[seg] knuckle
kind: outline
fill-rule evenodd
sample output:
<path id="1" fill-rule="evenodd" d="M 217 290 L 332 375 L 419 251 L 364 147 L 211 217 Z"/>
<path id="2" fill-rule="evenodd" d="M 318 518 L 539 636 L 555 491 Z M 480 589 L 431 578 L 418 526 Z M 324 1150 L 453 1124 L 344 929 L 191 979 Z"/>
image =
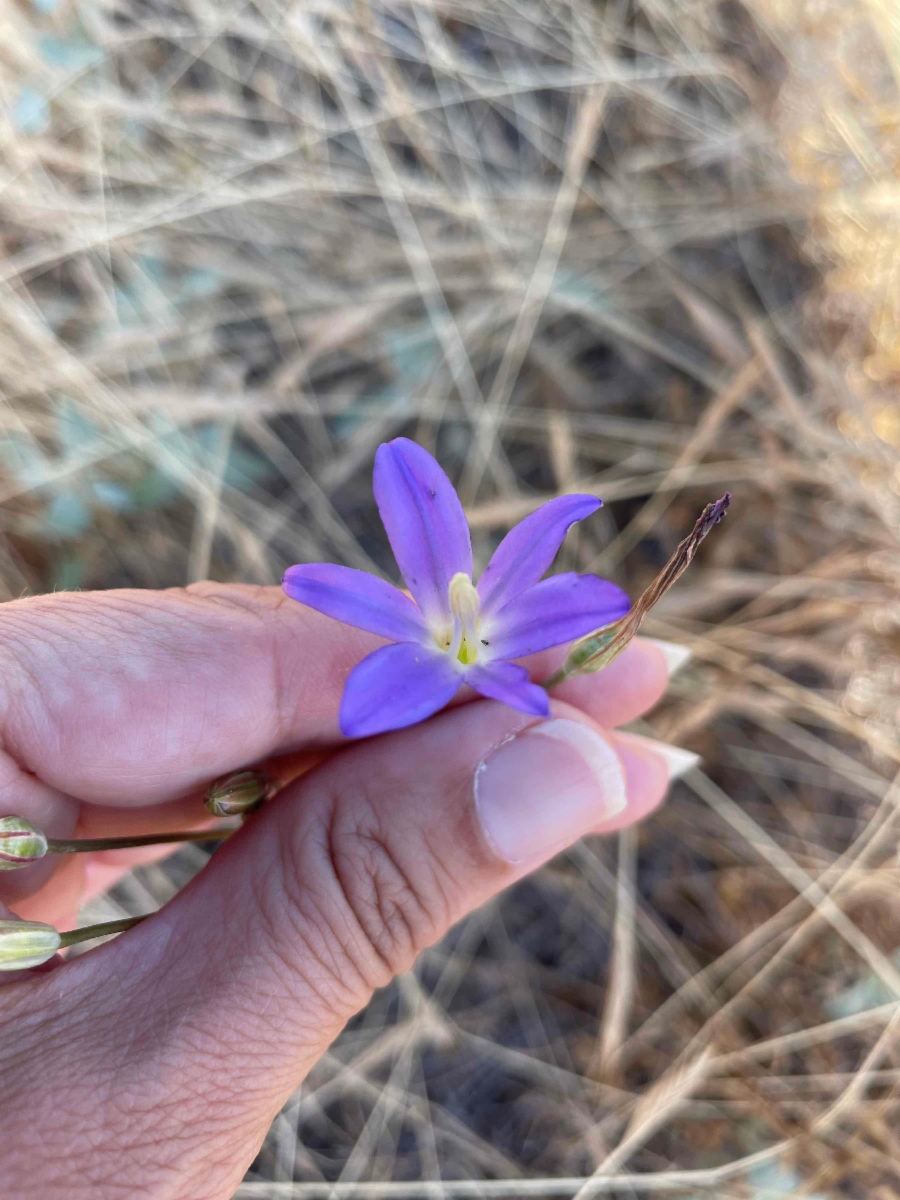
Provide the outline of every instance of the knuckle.
<path id="1" fill-rule="evenodd" d="M 322 863 L 327 861 L 322 851 L 323 839 L 317 828 L 310 822 L 301 822 L 295 836 L 279 840 L 280 868 L 257 881 L 257 913 L 262 917 L 258 929 L 269 960 L 276 959 L 283 978 L 295 981 L 299 978 L 312 999 L 314 1011 L 333 1014 L 344 1019 L 360 1007 L 372 986 L 357 965 L 358 957 L 350 952 L 351 932 L 342 918 L 327 872 L 322 870 Z M 315 1012 L 310 1011 L 310 1027 L 316 1026 Z M 277 887 L 272 887 L 272 880 L 277 878 Z"/>
<path id="2" fill-rule="evenodd" d="M 309 945 L 310 929 L 318 930 L 316 958 L 325 974 L 357 979 L 367 992 L 384 984 L 396 974 L 408 970 L 418 953 L 434 941 L 449 924 L 455 907 L 453 884 L 441 869 L 440 856 L 410 821 L 401 829 L 381 812 L 364 782 L 349 788 L 344 785 L 320 796 L 313 830 L 308 826 L 294 852 L 294 865 L 285 872 L 294 881 L 291 908 L 301 917 Z"/>
<path id="3" fill-rule="evenodd" d="M 389 837 L 373 823 L 363 820 L 355 827 L 333 828 L 331 844 L 331 858 L 336 878 L 353 917 L 379 960 L 391 974 L 408 968 L 420 948 L 426 945 L 435 927 L 435 916 L 421 886 L 422 880 L 413 881 L 392 847 Z"/>

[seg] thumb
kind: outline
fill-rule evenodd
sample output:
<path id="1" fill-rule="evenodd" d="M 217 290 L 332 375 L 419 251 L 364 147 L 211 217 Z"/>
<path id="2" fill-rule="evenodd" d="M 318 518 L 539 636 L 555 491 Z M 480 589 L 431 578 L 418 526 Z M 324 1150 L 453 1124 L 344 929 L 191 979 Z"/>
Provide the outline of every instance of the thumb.
<path id="1" fill-rule="evenodd" d="M 217 852 L 206 869 L 161 912 L 121 938 L 30 985 L 66 990 L 65 1008 L 81 1014 L 79 1039 L 67 1049 L 69 1076 L 102 1074 L 109 1101 L 104 1110 L 113 1128 L 98 1130 L 96 1105 L 85 1107 L 92 1134 L 83 1141 L 123 1159 L 136 1151 L 129 1138 L 174 1157 L 182 1194 L 230 1197 L 276 1113 L 351 1015 L 466 913 L 589 831 L 613 831 L 639 819 L 661 799 L 669 780 L 666 762 L 636 739 L 603 733 L 576 710 L 557 703 L 550 721 L 538 721 L 486 700 L 445 712 L 423 725 L 349 746 L 282 793 Z M 134 1106 L 115 1090 L 136 1086 L 135 1068 L 122 1062 L 123 1044 L 155 1082 L 133 1127 L 116 1127 L 117 1114 Z M 80 1141 L 68 1128 L 66 1155 Z M 76 1069 L 73 1053 L 88 1060 Z"/>

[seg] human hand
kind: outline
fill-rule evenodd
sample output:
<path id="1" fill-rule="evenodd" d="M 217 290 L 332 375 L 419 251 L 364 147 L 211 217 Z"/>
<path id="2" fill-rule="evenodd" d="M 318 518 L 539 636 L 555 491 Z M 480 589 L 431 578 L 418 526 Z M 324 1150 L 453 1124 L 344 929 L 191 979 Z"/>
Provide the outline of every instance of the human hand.
<path id="1" fill-rule="evenodd" d="M 240 1181 L 276 1113 L 352 1014 L 462 916 L 584 835 L 632 825 L 660 802 L 670 779 L 666 760 L 642 739 L 606 732 L 652 707 L 667 685 L 666 659 L 654 644 L 636 639 L 605 672 L 569 680 L 556 691 L 549 724 L 487 700 L 469 699 L 414 727 L 363 742 L 343 743 L 336 725 L 345 675 L 379 640 L 294 604 L 277 589 L 199 584 L 185 591 L 58 594 L 0 606 L 0 812 L 24 815 L 54 838 L 152 832 L 203 822 L 202 788 L 217 775 L 279 754 L 325 754 L 325 760 L 278 795 L 217 852 L 203 872 L 158 914 L 110 943 L 55 969 L 7 975 L 0 993 L 2 1176 L 15 1200 L 106 1200 L 130 1191 L 149 1200 L 226 1200 Z M 146 850 L 67 858 L 55 873 L 48 859 L 0 878 L 0 899 L 22 916 L 64 926 L 88 891 L 103 887 Z M 563 658 L 562 648 L 528 663 L 535 678 L 546 678 Z"/>

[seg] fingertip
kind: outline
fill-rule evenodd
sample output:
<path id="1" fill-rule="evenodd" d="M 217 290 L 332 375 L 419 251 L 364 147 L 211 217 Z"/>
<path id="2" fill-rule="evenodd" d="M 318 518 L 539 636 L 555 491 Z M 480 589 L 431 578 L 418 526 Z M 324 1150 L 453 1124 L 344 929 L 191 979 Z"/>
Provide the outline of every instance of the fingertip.
<path id="1" fill-rule="evenodd" d="M 614 732 L 597 724 L 581 709 L 554 699 L 551 704 L 551 718 L 563 718 L 588 728 L 612 750 L 621 772 L 624 796 L 618 808 L 613 808 L 609 816 L 599 821 L 589 832 L 600 834 L 609 834 L 630 826 L 644 819 L 665 799 L 675 772 L 665 756 L 656 749 L 656 742 L 634 735 Z M 540 732 L 542 726 L 536 726 L 535 731 Z"/>
<path id="2" fill-rule="evenodd" d="M 628 807 L 612 821 L 600 828 L 597 832 L 610 832 L 627 827 L 647 817 L 666 799 L 673 781 L 681 777 L 700 763 L 699 756 L 690 751 L 633 734 L 614 732 L 607 735 L 622 764 L 625 777 Z"/>
<path id="3" fill-rule="evenodd" d="M 638 638 L 633 640 L 609 666 L 594 674 L 576 676 L 567 680 L 554 690 L 553 696 L 581 710 L 602 727 L 611 728 L 624 724 L 650 710 L 662 697 L 667 689 L 670 677 L 667 658 L 658 645 L 651 641 Z"/>
<path id="4" fill-rule="evenodd" d="M 634 820 L 640 820 L 659 805 L 668 793 L 671 780 L 668 764 L 662 756 L 653 752 L 627 734 L 612 733 L 610 740 L 622 763 L 626 779 L 626 785 L 629 798 L 629 816 Z"/>
<path id="5" fill-rule="evenodd" d="M 654 638 L 641 638 L 642 644 L 658 649 L 662 654 L 665 660 L 668 674 L 670 678 L 680 671 L 690 660 L 693 654 L 691 648 L 682 644 Z"/>

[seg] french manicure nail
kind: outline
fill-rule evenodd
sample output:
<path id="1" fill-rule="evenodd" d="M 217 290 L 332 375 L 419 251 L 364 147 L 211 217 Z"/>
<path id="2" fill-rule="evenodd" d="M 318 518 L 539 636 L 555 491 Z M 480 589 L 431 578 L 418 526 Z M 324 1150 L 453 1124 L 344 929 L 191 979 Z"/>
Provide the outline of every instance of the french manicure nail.
<path id="1" fill-rule="evenodd" d="M 535 726 L 499 745 L 477 769 L 474 784 L 476 806 L 485 836 L 498 854 L 512 864 L 542 861 L 627 807 L 626 785 L 621 762 L 609 743 L 587 725 L 567 719 L 554 719 Z"/>
<path id="2" fill-rule="evenodd" d="M 701 756 L 689 750 L 641 735 L 629 733 L 627 737 L 628 741 L 638 743 L 648 750 L 662 758 L 666 762 L 671 780 L 679 779 L 702 763 Z"/>
<path id="3" fill-rule="evenodd" d="M 669 676 L 674 676 L 693 656 L 692 650 L 688 647 L 661 639 L 647 638 L 645 640 L 654 645 L 664 655 Z"/>

